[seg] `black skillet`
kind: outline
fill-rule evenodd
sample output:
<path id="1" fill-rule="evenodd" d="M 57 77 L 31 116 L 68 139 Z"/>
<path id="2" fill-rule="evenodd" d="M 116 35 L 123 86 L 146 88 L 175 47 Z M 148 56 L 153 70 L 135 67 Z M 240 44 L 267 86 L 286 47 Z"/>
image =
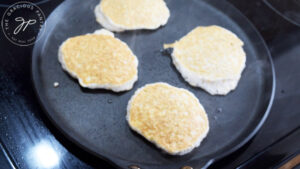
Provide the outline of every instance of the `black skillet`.
<path id="1" fill-rule="evenodd" d="M 67 0 L 54 10 L 47 20 L 45 33 L 35 45 L 32 60 L 32 76 L 35 89 L 46 114 L 61 132 L 74 143 L 89 152 L 122 168 L 127 168 L 133 164 L 143 169 L 176 169 L 186 165 L 195 168 L 205 168 L 215 161 L 238 149 L 254 136 L 265 120 L 270 110 L 274 95 L 275 83 L 274 69 L 271 58 L 264 42 L 256 30 L 243 15 L 226 1 L 214 0 L 165 0 L 171 12 L 171 16 L 166 26 L 152 31 L 131 31 L 114 34 L 119 38 L 127 43 L 139 59 L 139 78 L 133 89 L 127 92 L 117 93 L 104 90 L 91 90 L 83 88 L 61 68 L 57 58 L 58 47 L 66 39 L 73 36 L 89 33 L 102 27 L 95 20 L 93 11 L 95 6 L 100 1 L 96 0 L 83 1 L 79 0 Z M 200 146 L 187 155 L 181 156 L 169 156 L 138 135 L 131 131 L 125 119 L 127 102 L 136 89 L 146 84 L 162 81 L 175 86 L 185 88 L 194 93 L 206 109 L 210 122 L 210 130 L 207 137 Z M 225 96 L 212 96 L 201 89 L 192 87 L 183 80 L 171 62 L 171 58 L 162 52 L 163 43 L 170 43 L 180 38 L 198 25 L 219 25 L 236 33 L 245 43 L 244 48 L 247 55 L 246 67 L 236 90 Z M 59 88 L 53 88 L 53 82 L 59 82 Z"/>

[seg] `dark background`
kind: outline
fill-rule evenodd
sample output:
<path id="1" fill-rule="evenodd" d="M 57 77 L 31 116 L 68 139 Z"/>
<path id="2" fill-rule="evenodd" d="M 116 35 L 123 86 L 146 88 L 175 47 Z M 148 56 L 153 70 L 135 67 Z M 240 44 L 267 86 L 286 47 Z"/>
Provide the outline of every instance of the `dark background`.
<path id="1" fill-rule="evenodd" d="M 32 87 L 31 76 L 31 58 L 32 46 L 26 47 L 20 47 L 10 43 L 0 30 L 0 142 L 0 150 L 0 168 L 34 168 L 34 160 L 30 159 L 30 149 L 35 145 L 44 141 L 48 142 L 60 156 L 60 162 L 58 168 L 112 168 L 109 164 L 99 159 L 88 154 L 68 141 L 50 122 L 43 113 Z M 211 168 L 235 168 L 285 135 L 300 125 L 300 29 L 297 25 L 297 15 L 289 14 L 295 9 L 300 9 L 300 1 L 292 0 L 296 5 L 286 4 L 287 1 L 270 0 L 268 1 L 254 0 L 250 1 L 238 0 L 228 0 L 250 19 L 259 31 L 265 40 L 271 53 L 275 66 L 277 84 L 276 89 L 276 95 L 270 115 L 262 128 L 254 138 L 242 148 L 236 152 L 213 165 Z M 47 17 L 54 8 L 62 2 L 61 0 L 44 0 L 42 1 L 30 1 L 36 3 L 42 9 Z M 17 1 L 0 1 L 0 16 L 2 16 L 6 8 Z M 271 8 L 270 3 L 274 6 L 277 11 Z M 300 147 L 295 147 L 295 149 L 300 149 Z M 298 2 L 299 8 L 296 8 Z M 283 13 L 284 17 L 279 14 Z"/>

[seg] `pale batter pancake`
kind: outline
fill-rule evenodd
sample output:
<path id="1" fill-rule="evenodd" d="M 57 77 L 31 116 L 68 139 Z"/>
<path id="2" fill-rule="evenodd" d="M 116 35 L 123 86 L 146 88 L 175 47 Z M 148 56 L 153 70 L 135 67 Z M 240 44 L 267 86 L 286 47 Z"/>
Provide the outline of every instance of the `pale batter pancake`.
<path id="1" fill-rule="evenodd" d="M 100 4 L 96 6 L 94 11 L 97 21 L 105 28 L 109 30 L 119 32 L 127 30 L 148 29 L 156 29 L 161 26 L 166 24 L 170 15 L 169 9 L 167 7 L 164 0 L 101 0 Z"/>
<path id="2" fill-rule="evenodd" d="M 158 147 L 170 154 L 175 155 L 183 155 L 192 151 L 195 147 L 199 146 L 201 142 L 207 135 L 209 128 L 209 122 L 205 111 L 199 101 L 194 95 L 194 94 L 185 89 L 174 87 L 166 83 L 159 82 L 146 85 L 143 87 L 137 90 L 128 103 L 127 112 L 127 120 L 131 128 L 143 136 Z"/>
<path id="3" fill-rule="evenodd" d="M 134 83 L 137 79 L 138 69 L 138 61 L 136 57 L 125 43 L 114 37 L 113 33 L 103 29 L 95 31 L 95 34 L 89 34 L 72 37 L 63 42 L 59 49 L 59 60 L 62 65 L 63 69 L 67 71 L 72 76 L 77 79 L 82 87 L 94 89 L 98 88 L 111 90 L 117 92 L 129 90 L 132 88 Z"/>
<path id="4" fill-rule="evenodd" d="M 243 43 L 235 34 L 224 28 L 217 26 L 210 26 L 204 27 L 198 26 L 178 41 L 172 44 L 165 44 L 163 48 L 173 48 L 172 59 L 175 66 L 184 78 L 190 85 L 200 87 L 213 95 L 217 94 L 224 95 L 235 89 L 239 81 L 242 72 L 245 67 L 246 55 L 243 49 Z"/>

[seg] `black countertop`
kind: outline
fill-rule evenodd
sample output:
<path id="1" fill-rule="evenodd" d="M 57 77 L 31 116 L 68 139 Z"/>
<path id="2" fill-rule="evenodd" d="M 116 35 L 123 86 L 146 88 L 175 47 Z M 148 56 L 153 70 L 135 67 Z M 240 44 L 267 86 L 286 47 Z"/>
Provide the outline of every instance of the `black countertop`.
<path id="1" fill-rule="evenodd" d="M 0 139 L 2 154 L 0 151 L 0 168 L 33 168 L 37 168 L 41 166 L 37 160 L 39 153 L 43 153 L 44 149 L 53 149 L 54 151 L 48 155 L 47 162 L 58 163 L 54 168 L 113 168 L 109 164 L 83 151 L 67 140 L 50 122 L 45 116 L 38 102 L 32 87 L 30 69 L 32 46 L 26 47 L 17 46 L 11 43 L 6 39 L 1 30 L 0 35 L 0 45 L 1 49 L 0 60 Z M 244 13 L 255 25 L 266 41 L 271 52 L 275 66 L 277 83 L 275 99 L 271 113 L 262 128 L 254 138 L 242 148 L 231 155 L 211 166 L 211 168 L 235 168 L 286 134 L 300 125 L 300 32 L 300 28 L 280 16 L 274 11 L 263 1 L 256 0 L 252 1 L 248 1 L 228 0 Z M 42 1 L 35 1 L 47 16 L 62 0 Z M 0 5 L 0 15 L 1 17 L 7 7 L 17 1 L 10 1 L 6 3 L 2 1 Z"/>

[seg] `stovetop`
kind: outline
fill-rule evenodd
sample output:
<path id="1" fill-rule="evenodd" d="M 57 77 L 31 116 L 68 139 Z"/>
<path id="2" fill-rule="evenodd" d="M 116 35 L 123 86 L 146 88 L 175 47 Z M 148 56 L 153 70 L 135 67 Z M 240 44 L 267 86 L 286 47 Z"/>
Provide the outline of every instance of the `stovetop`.
<path id="1" fill-rule="evenodd" d="M 1 49 L 0 60 L 0 164 L 0 168 L 37 168 L 42 167 L 47 168 L 112 168 L 111 165 L 85 152 L 70 142 L 51 124 L 42 111 L 32 87 L 31 78 L 31 58 L 32 46 L 24 47 L 17 46 L 11 43 L 6 39 L 1 30 L 0 35 L 0 45 Z M 231 155 L 219 161 L 209 168 L 236 168 L 261 151 L 294 129 L 300 126 L 300 59 L 300 28 L 295 24 L 291 22 L 287 18 L 280 15 L 280 11 L 275 11 L 271 8 L 270 1 L 262 0 L 245 1 L 229 0 L 236 7 L 255 25 L 267 43 L 274 61 L 277 81 L 276 94 L 271 113 L 262 128 L 252 140 L 239 150 Z M 31 1 L 38 4 L 47 17 L 53 9 L 63 1 L 60 0 L 44 0 L 40 1 Z M 0 5 L 0 16 L 2 16 L 7 7 L 17 1 L 2 2 Z M 300 149 L 300 147 L 294 147 Z"/>

